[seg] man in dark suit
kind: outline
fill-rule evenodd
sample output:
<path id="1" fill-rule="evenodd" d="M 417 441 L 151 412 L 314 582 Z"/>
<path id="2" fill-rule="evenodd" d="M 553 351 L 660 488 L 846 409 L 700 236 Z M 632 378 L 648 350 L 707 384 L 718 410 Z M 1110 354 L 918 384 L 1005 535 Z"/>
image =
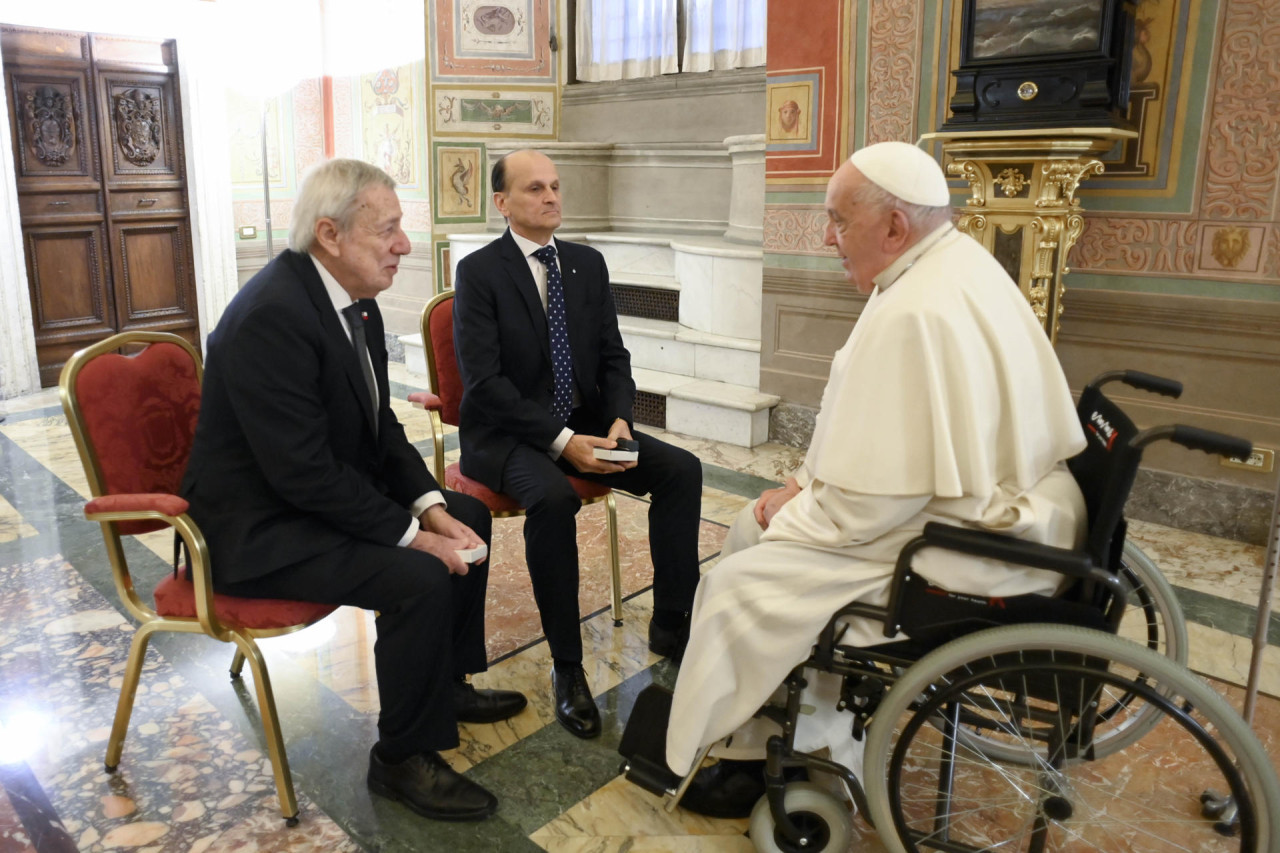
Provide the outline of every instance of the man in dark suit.
<path id="1" fill-rule="evenodd" d="M 460 417 L 461 469 L 492 490 L 508 494 L 526 508 L 525 549 L 534 592 L 554 662 L 552 680 L 557 720 L 576 736 L 590 738 L 601 733 L 601 721 L 584 674 L 578 598 L 578 559 L 575 516 L 581 504 L 565 475 L 573 474 L 636 494 L 652 494 L 649 521 L 654 574 L 654 614 L 649 627 L 650 650 L 678 660 L 687 641 L 689 612 L 698 580 L 697 546 L 701 493 L 701 465 L 694 455 L 631 429 L 635 386 L 621 337 L 604 258 L 593 248 L 552 238 L 561 221 L 559 177 L 553 162 L 541 153 L 521 149 L 498 160 L 492 171 L 493 201 L 510 225 L 502 237 L 459 261 L 455 284 L 454 337 L 464 389 Z M 613 448 L 619 438 L 639 441 L 639 461 L 614 462 L 595 459 L 594 448 Z"/>
<path id="2" fill-rule="evenodd" d="M 464 495 L 442 492 L 391 410 L 383 326 L 375 297 L 391 285 L 400 257 L 410 252 L 393 180 L 378 168 L 356 160 L 331 160 L 309 173 L 297 195 L 289 249 L 271 262 L 237 293 L 208 339 L 201 410 L 183 492 L 210 545 L 215 589 L 222 593 L 350 605 L 378 611 L 375 656 L 380 701 L 379 740 L 371 750 L 368 785 L 374 792 L 403 802 L 424 816 L 450 820 L 480 820 L 493 812 L 498 802 L 491 793 L 452 770 L 437 753 L 458 746 L 457 721 L 495 722 L 520 712 L 527 700 L 515 691 L 476 690 L 465 676 L 486 669 L 483 620 L 487 565 L 466 565 L 456 551 L 488 543 L 491 518 L 482 503 Z"/>

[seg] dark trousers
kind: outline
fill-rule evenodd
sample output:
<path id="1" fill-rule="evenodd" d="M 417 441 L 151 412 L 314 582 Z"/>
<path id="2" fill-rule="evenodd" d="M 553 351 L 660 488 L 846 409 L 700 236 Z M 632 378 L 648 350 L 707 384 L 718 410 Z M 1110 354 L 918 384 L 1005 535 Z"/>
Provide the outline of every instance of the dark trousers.
<path id="1" fill-rule="evenodd" d="M 353 540 L 348 546 L 250 580 L 231 584 L 215 584 L 218 592 L 239 596 L 277 598 L 345 605 L 378 611 L 374 652 L 380 704 L 379 726 L 380 742 L 389 755 L 455 748 L 459 743 L 451 685 L 457 678 L 487 669 L 484 639 L 484 606 L 489 564 L 471 565 L 466 576 L 450 575 L 442 562 L 426 552 Z M 482 502 L 460 493 L 444 492 L 450 514 L 467 525 L 488 544 L 492 518 Z"/>
<path id="2" fill-rule="evenodd" d="M 582 504 L 566 477 L 568 473 L 634 494 L 652 496 L 648 517 L 651 555 L 654 568 L 654 606 L 659 609 L 690 610 L 699 577 L 697 548 L 700 517 L 702 472 L 700 462 L 695 455 L 637 431 L 633 436 L 640 444 L 639 463 L 635 468 L 612 474 L 579 473 L 563 460 L 553 461 L 546 452 L 521 444 L 510 454 L 503 472 L 502 490 L 527 509 L 524 526 L 525 552 L 535 598 L 553 659 L 574 663 L 583 660 L 578 593 L 579 568 L 575 517 Z"/>

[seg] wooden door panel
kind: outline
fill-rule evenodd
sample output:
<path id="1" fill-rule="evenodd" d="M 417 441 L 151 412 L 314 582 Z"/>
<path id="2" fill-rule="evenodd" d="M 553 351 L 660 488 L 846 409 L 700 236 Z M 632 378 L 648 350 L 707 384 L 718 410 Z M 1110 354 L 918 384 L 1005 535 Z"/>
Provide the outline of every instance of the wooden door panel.
<path id="1" fill-rule="evenodd" d="M 169 41 L 0 26 L 12 145 L 40 371 L 43 384 L 53 384 L 64 361 L 75 350 L 118 331 L 137 327 L 173 331 L 196 343 L 199 338 L 175 44 Z"/>
<path id="2" fill-rule="evenodd" d="M 105 232 L 102 223 L 50 228 L 27 228 L 24 235 L 36 346 L 42 384 L 56 383 L 58 373 L 67 357 L 78 349 L 115 332 L 115 314 L 110 286 L 105 270 Z"/>
<path id="3" fill-rule="evenodd" d="M 6 68 L 6 84 L 9 95 L 16 173 L 19 191 L 38 185 L 42 190 L 64 185 L 68 188 L 95 189 L 98 185 L 98 172 L 93 143 L 91 108 L 87 105 L 89 89 L 84 71 L 45 68 L 26 65 Z"/>
<path id="4" fill-rule="evenodd" d="M 197 326 L 193 309 L 194 287 L 187 259 L 189 255 L 189 237 L 186 223 L 180 219 L 150 223 L 142 223 L 112 226 L 119 259 L 116 265 L 116 296 L 120 314 L 118 319 L 120 331 L 139 327 L 176 329 Z"/>
<path id="5" fill-rule="evenodd" d="M 101 120 L 105 179 L 110 187 L 139 182 L 149 185 L 175 184 L 182 181 L 184 174 L 177 134 L 178 118 L 171 77 L 165 74 L 116 71 L 98 71 L 99 103 L 103 107 Z"/>

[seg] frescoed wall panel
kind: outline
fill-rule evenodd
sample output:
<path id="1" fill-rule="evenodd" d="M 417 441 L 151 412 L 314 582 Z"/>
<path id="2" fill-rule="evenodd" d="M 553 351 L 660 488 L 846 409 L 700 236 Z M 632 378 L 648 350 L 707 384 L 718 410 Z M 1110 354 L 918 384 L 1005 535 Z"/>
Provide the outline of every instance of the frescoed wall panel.
<path id="1" fill-rule="evenodd" d="M 555 56 L 550 47 L 551 29 L 555 8 L 551 0 L 434 0 L 430 3 L 429 28 L 433 81 L 458 82 L 488 78 L 534 82 L 555 80 Z"/>
<path id="2" fill-rule="evenodd" d="M 418 189 L 421 184 L 421 163 L 417 155 L 419 139 L 419 111 L 412 72 L 409 65 L 362 75 L 359 88 L 360 104 L 362 159 L 378 166 L 405 188 Z"/>
<path id="3" fill-rule="evenodd" d="M 770 3 L 768 9 L 768 55 L 766 135 L 766 180 L 771 184 L 790 182 L 813 184 L 824 182 L 847 151 L 847 135 L 844 131 L 848 85 L 850 8 L 846 0 L 818 0 L 808 3 Z"/>
<path id="4" fill-rule="evenodd" d="M 434 104 L 433 131 L 435 136 L 463 137 L 490 136 L 554 139 L 557 133 L 556 94 L 554 87 L 487 89 L 474 89 L 438 87 L 433 90 L 432 100 Z"/>
<path id="5" fill-rule="evenodd" d="M 434 142 L 432 148 L 432 163 L 437 179 L 433 181 L 434 191 L 434 223 L 481 223 L 485 221 L 486 171 L 485 148 L 482 143 L 450 142 Z"/>
<path id="6" fill-rule="evenodd" d="M 1280 99 L 1280 4 L 1266 0 L 1139 0 L 1130 115 L 1140 138 L 1103 156 L 1106 172 L 1083 185 L 1079 193 L 1086 211 L 1086 229 L 1071 254 L 1068 288 L 1122 289 L 1280 301 Z M 948 70 L 959 58 L 959 0 L 847 0 L 841 3 L 773 4 L 770 9 L 769 136 L 764 244 L 769 267 L 835 270 L 834 252 L 821 245 L 825 223 L 821 189 L 839 159 L 805 173 L 796 171 L 798 140 L 780 140 L 781 107 L 792 100 L 801 64 L 834 72 L 819 75 L 822 88 L 849 87 L 848 109 L 825 113 L 857 146 L 887 139 L 912 140 L 942 124 L 953 84 Z M 844 50 L 831 41 L 833 14 L 848 22 L 852 43 Z M 954 183 L 957 204 L 964 196 L 959 181 Z"/>

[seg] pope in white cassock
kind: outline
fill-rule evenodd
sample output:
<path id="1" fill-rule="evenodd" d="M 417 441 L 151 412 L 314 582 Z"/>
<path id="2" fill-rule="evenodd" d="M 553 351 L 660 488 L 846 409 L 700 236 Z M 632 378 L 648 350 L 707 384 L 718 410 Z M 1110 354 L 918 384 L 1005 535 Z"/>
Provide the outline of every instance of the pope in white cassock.
<path id="1" fill-rule="evenodd" d="M 932 520 L 984 529 L 1062 547 L 1078 546 L 1087 521 L 1082 495 L 1063 462 L 1084 448 L 1084 439 L 1063 372 L 1041 326 L 1014 282 L 985 248 L 953 227 L 945 175 L 932 157 L 907 143 L 887 142 L 860 149 L 834 174 L 828 185 L 826 245 L 837 248 L 847 280 L 870 297 L 846 344 L 835 354 L 806 461 L 781 488 L 766 491 L 737 518 L 728 536 L 721 561 L 702 578 L 693 607 L 691 634 L 675 688 L 666 747 L 667 764 L 679 775 L 688 773 L 700 747 L 717 742 L 748 722 L 794 667 L 806 659 L 821 629 L 834 611 L 852 600 L 885 605 L 896 554 Z M 922 575 L 951 590 L 998 597 L 1055 590 L 1060 575 L 928 549 L 914 563 Z M 848 740 L 852 718 L 835 712 L 833 694 L 829 714 L 800 719 L 796 745 L 807 750 Z M 881 623 L 853 619 L 843 642 L 861 646 L 887 642 Z"/>

